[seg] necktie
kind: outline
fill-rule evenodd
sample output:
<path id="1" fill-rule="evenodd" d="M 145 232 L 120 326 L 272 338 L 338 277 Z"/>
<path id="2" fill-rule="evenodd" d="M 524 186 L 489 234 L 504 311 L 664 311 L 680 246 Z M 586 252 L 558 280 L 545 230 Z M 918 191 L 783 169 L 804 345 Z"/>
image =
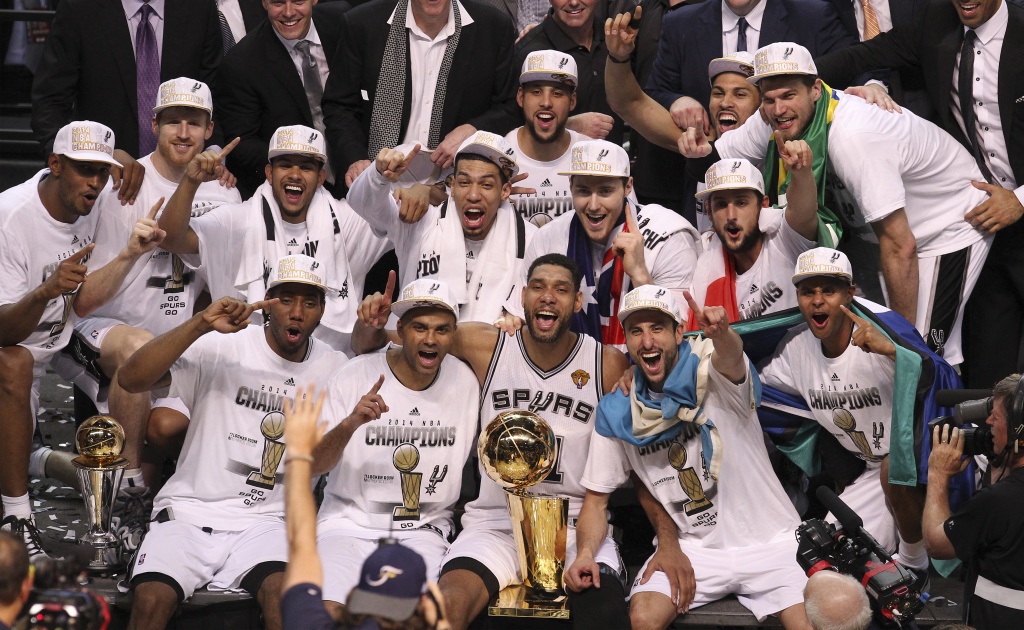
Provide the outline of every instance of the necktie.
<path id="1" fill-rule="evenodd" d="M 976 117 L 974 109 L 973 86 L 974 82 L 974 61 L 975 53 L 974 44 L 977 39 L 977 33 L 972 29 L 968 29 L 961 49 L 958 82 L 958 92 L 960 107 L 966 135 L 969 142 L 971 151 L 986 181 L 991 183 L 993 179 L 992 173 L 986 164 L 978 143 L 976 125 Z"/>
<path id="2" fill-rule="evenodd" d="M 736 52 L 743 52 L 747 51 L 747 39 L 746 35 L 748 24 L 744 17 L 740 17 L 738 21 L 738 35 Z"/>
<path id="3" fill-rule="evenodd" d="M 226 54 L 234 46 L 236 42 L 230 27 L 223 12 L 218 7 L 218 14 L 222 38 L 223 54 Z"/>
<path id="4" fill-rule="evenodd" d="M 313 126 L 322 132 L 324 131 L 323 116 L 321 106 L 323 90 L 317 63 L 310 51 L 311 42 L 307 40 L 300 40 L 295 46 L 302 58 L 302 80 L 313 121 Z"/>
<path id="5" fill-rule="evenodd" d="M 139 137 L 139 158 L 155 151 L 156 139 L 152 131 L 152 117 L 160 82 L 160 63 L 155 30 L 150 21 L 155 12 L 148 3 L 143 5 L 139 11 L 141 18 L 136 30 L 135 49 L 137 76 L 137 110 Z"/>
<path id="6" fill-rule="evenodd" d="M 861 0 L 862 3 L 864 27 L 863 32 L 863 41 L 867 41 L 878 35 L 880 31 L 877 15 L 869 0 Z"/>

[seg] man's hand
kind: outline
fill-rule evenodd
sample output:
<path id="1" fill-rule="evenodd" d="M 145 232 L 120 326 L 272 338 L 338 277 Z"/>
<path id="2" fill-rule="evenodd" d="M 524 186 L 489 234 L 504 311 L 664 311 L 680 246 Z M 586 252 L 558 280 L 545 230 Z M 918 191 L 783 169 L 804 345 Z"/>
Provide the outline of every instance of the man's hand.
<path id="1" fill-rule="evenodd" d="M 946 424 L 934 427 L 932 438 L 932 449 L 928 460 L 929 476 L 936 475 L 947 479 L 965 470 L 971 459 L 963 457 L 964 439 L 964 430 Z"/>
<path id="2" fill-rule="evenodd" d="M 221 186 L 230 189 L 237 187 L 237 178 L 225 167 L 222 172 L 218 180 Z"/>
<path id="3" fill-rule="evenodd" d="M 672 103 L 669 111 L 676 126 L 683 130 L 690 128 L 694 128 L 703 132 L 705 136 L 710 135 L 711 131 L 708 114 L 702 105 L 693 98 L 687 96 L 683 96 Z"/>
<path id="4" fill-rule="evenodd" d="M 145 167 L 123 150 L 115 149 L 112 157 L 118 162 L 122 164 L 122 168 L 113 167 L 111 171 L 112 183 L 112 189 L 118 191 L 118 197 L 122 205 L 133 204 L 139 194 L 145 175 Z"/>
<path id="5" fill-rule="evenodd" d="M 363 395 L 356 405 L 351 415 L 346 420 L 352 419 L 356 424 L 354 428 L 380 418 L 382 414 L 388 411 L 389 409 L 382 397 L 378 393 L 385 379 L 383 373 L 378 380 L 368 393 Z"/>
<path id="6" fill-rule="evenodd" d="M 431 155 L 431 161 L 442 169 L 446 169 L 452 166 L 454 159 L 459 148 L 465 140 L 474 134 L 477 130 L 473 125 L 466 123 L 457 127 L 447 134 L 440 144 L 434 149 Z"/>
<path id="7" fill-rule="evenodd" d="M 672 601 L 677 607 L 677 612 L 681 614 L 688 611 L 690 605 L 695 597 L 696 583 L 692 566 L 688 558 L 678 545 L 670 543 L 664 544 L 659 539 L 659 544 L 655 553 L 647 564 L 646 569 L 641 577 L 640 584 L 646 584 L 656 571 L 660 571 L 665 574 L 669 581 Z"/>
<path id="8" fill-rule="evenodd" d="M 854 86 L 846 88 L 843 92 L 849 94 L 860 97 L 869 103 L 877 106 L 887 111 L 897 113 L 902 113 L 902 109 L 898 105 L 881 85 L 874 83 L 870 83 L 863 86 Z"/>
<path id="9" fill-rule="evenodd" d="M 207 150 L 194 157 L 187 166 L 184 177 L 197 185 L 203 183 L 220 179 L 225 171 L 224 160 L 240 142 L 240 138 L 236 138 L 220 151 L 212 150 Z"/>
<path id="10" fill-rule="evenodd" d="M 803 140 L 797 140 L 783 141 L 780 136 L 776 135 L 776 144 L 779 152 L 779 156 L 783 161 L 787 170 L 791 172 L 809 172 L 813 162 L 813 152 L 809 145 Z"/>
<path id="11" fill-rule="evenodd" d="M 597 562 L 589 552 L 585 551 L 578 554 L 574 562 L 564 573 L 564 580 L 567 587 L 575 592 L 580 592 L 591 587 L 600 588 L 600 569 Z"/>
<path id="12" fill-rule="evenodd" d="M 71 293 L 77 290 L 86 277 L 87 273 L 87 266 L 83 261 L 91 254 L 95 247 L 95 243 L 92 243 L 60 262 L 57 268 L 40 286 L 38 290 L 40 295 L 48 302 L 66 293 Z"/>
<path id="13" fill-rule="evenodd" d="M 394 197 L 399 206 L 399 218 L 402 222 L 410 224 L 418 222 L 430 209 L 433 187 L 417 183 L 409 187 L 397 189 L 394 193 Z"/>
<path id="14" fill-rule="evenodd" d="M 530 173 L 520 172 L 514 177 L 510 179 L 511 189 L 510 195 L 514 196 L 519 195 L 525 195 L 536 194 L 536 188 L 520 187 L 515 185 L 519 182 L 522 181 L 528 177 Z"/>
<path id="15" fill-rule="evenodd" d="M 634 286 L 640 286 L 652 283 L 652 279 L 646 266 L 644 255 L 644 239 L 635 219 L 627 207 L 622 210 L 626 215 L 626 229 L 621 231 L 613 240 L 612 245 L 615 255 L 623 259 L 623 268 Z"/>
<path id="16" fill-rule="evenodd" d="M 369 160 L 360 160 L 351 164 L 348 168 L 345 174 L 344 179 L 346 187 L 351 187 L 352 184 L 363 171 L 370 166 L 372 162 Z"/>
<path id="17" fill-rule="evenodd" d="M 396 282 L 396 273 L 392 270 L 389 274 L 384 294 L 377 292 L 372 295 L 365 297 L 359 305 L 357 311 L 358 318 L 364 325 L 377 329 L 383 329 L 388 320 Z"/>
<path id="18" fill-rule="evenodd" d="M 511 313 L 504 311 L 501 317 L 500 317 L 493 322 L 493 325 L 500 330 L 510 336 L 514 336 L 517 331 L 521 330 L 524 323 L 523 319 Z"/>
<path id="19" fill-rule="evenodd" d="M 629 397 L 631 388 L 634 378 L 635 366 L 628 366 L 623 372 L 616 384 L 615 388 L 622 392 L 625 396 Z"/>
<path id="20" fill-rule="evenodd" d="M 128 256 L 132 258 L 137 258 L 151 251 L 160 245 L 167 233 L 159 227 L 156 217 L 165 200 L 163 196 L 152 207 L 147 216 L 137 220 L 128 241 L 126 248 Z"/>
<path id="21" fill-rule="evenodd" d="M 407 169 L 418 154 L 421 147 L 417 143 L 407 155 L 395 149 L 382 148 L 378 154 L 375 165 L 378 172 L 390 182 L 397 182 Z"/>
<path id="22" fill-rule="evenodd" d="M 727 334 L 730 329 L 729 319 L 725 308 L 718 306 L 709 306 L 702 309 L 695 301 L 689 291 L 684 291 L 684 296 L 691 311 L 695 316 L 697 322 L 705 338 L 715 340 L 722 337 Z"/>
<path id="23" fill-rule="evenodd" d="M 202 311 L 200 331 L 204 333 L 214 331 L 224 334 L 234 333 L 244 329 L 251 323 L 250 316 L 254 311 L 266 309 L 270 306 L 279 302 L 278 298 L 265 300 L 250 304 L 237 298 L 223 297 L 215 301 Z"/>
<path id="24" fill-rule="evenodd" d="M 642 15 L 642 6 L 636 5 L 633 14 L 623 13 L 616 16 L 607 18 L 605 22 L 605 42 L 607 47 L 608 55 L 614 59 L 622 61 L 631 57 L 635 49 L 635 42 L 638 30 L 629 26 L 632 21 L 639 21 Z"/>
<path id="25" fill-rule="evenodd" d="M 325 433 L 326 423 L 319 421 L 326 393 L 326 389 L 320 392 L 317 397 L 315 385 L 310 385 L 307 390 L 300 386 L 296 391 L 294 405 L 289 397 L 285 397 L 283 411 L 285 418 L 285 440 L 289 455 L 311 456 L 314 448 L 320 441 Z"/>
<path id="26" fill-rule="evenodd" d="M 597 112 L 586 112 L 569 117 L 566 126 L 569 129 L 594 139 L 605 139 L 611 131 L 614 125 L 614 119 L 610 116 L 606 114 Z"/>
<path id="27" fill-rule="evenodd" d="M 895 360 L 896 350 L 894 343 L 883 334 L 869 321 L 856 315 L 844 305 L 840 305 L 841 310 L 851 319 L 856 326 L 851 338 L 851 343 L 865 352 L 887 356 L 890 360 Z"/>
<path id="28" fill-rule="evenodd" d="M 450 630 L 451 626 L 447 619 L 447 615 L 445 601 L 440 589 L 436 583 L 432 582 L 427 582 L 427 588 L 428 592 L 426 597 L 422 600 L 421 607 L 424 619 L 428 627 L 434 628 L 436 630 Z"/>
<path id="29" fill-rule="evenodd" d="M 694 159 L 704 158 L 712 153 L 712 147 L 706 133 L 701 129 L 694 127 L 688 127 L 682 133 L 677 141 L 678 150 L 684 157 Z"/>
<path id="30" fill-rule="evenodd" d="M 530 23 L 522 29 L 519 33 L 515 43 L 517 43 L 524 37 L 532 30 L 538 26 L 539 26 L 539 23 Z"/>
<path id="31" fill-rule="evenodd" d="M 976 228 L 988 234 L 992 234 L 1020 220 L 1024 212 L 1024 208 L 1014 192 L 996 185 L 976 181 L 971 183 L 977 188 L 989 193 L 989 198 L 965 215 L 965 220 Z"/>

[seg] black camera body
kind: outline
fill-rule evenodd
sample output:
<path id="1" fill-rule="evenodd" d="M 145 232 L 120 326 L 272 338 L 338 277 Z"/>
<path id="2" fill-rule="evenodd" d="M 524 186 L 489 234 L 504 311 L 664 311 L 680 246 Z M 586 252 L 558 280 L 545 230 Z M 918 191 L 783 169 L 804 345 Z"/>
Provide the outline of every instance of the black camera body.
<path id="1" fill-rule="evenodd" d="M 42 557 L 34 561 L 35 575 L 33 590 L 24 610 L 27 615 L 26 628 L 46 630 L 106 630 L 110 622 L 110 612 L 106 601 L 101 597 L 87 590 L 82 583 L 83 572 L 75 559 L 63 560 Z"/>
<path id="2" fill-rule="evenodd" d="M 983 455 L 989 458 L 995 458 L 998 454 L 994 452 L 994 444 L 991 428 L 985 423 L 993 408 L 994 400 L 991 396 L 983 399 L 968 400 L 955 405 L 953 416 L 939 416 L 928 422 L 928 429 L 929 435 L 933 434 L 934 428 L 948 425 L 952 428 L 961 428 L 964 433 L 964 454 L 970 456 Z"/>
<path id="3" fill-rule="evenodd" d="M 860 518 L 829 489 L 820 487 L 817 495 L 840 521 L 840 526 L 820 519 L 810 519 L 801 523 L 795 532 L 798 543 L 797 562 L 809 577 L 820 570 L 832 570 L 853 577 L 864 586 L 877 622 L 884 627 L 899 627 L 911 621 L 924 607 L 915 572 L 902 566 L 864 529 Z"/>

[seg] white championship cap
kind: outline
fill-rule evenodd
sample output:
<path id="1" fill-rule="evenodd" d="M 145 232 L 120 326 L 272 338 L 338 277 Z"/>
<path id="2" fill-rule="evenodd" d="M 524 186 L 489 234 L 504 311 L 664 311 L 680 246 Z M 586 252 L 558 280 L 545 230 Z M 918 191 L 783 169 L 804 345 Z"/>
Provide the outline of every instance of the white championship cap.
<path id="1" fill-rule="evenodd" d="M 114 132 L 108 127 L 100 123 L 89 121 L 74 121 L 61 128 L 56 134 L 53 145 L 52 153 L 65 156 L 70 159 L 82 161 L 101 162 L 119 167 L 123 166 L 112 157 L 115 147 L 115 139 Z"/>
<path id="2" fill-rule="evenodd" d="M 412 309 L 425 307 L 445 309 L 449 311 L 458 319 L 458 307 L 447 284 L 439 280 L 423 278 L 413 281 L 402 290 L 400 299 L 391 305 L 391 311 L 399 318 L 403 317 L 405 313 Z"/>
<path id="3" fill-rule="evenodd" d="M 326 150 L 323 134 L 315 129 L 301 125 L 279 127 L 273 135 L 269 144 L 268 160 L 281 155 L 299 154 L 314 157 L 322 162 L 326 162 Z"/>
<path id="4" fill-rule="evenodd" d="M 604 140 L 587 140 L 578 142 L 571 147 L 571 159 L 570 170 L 556 173 L 560 175 L 587 175 L 613 177 L 630 177 L 630 166 L 628 154 L 621 146 Z"/>
<path id="5" fill-rule="evenodd" d="M 201 109 L 212 114 L 213 102 L 210 89 L 204 82 L 182 77 L 163 82 L 159 87 L 154 113 L 170 107 L 188 107 Z"/>
<path id="6" fill-rule="evenodd" d="M 827 276 L 840 278 L 852 284 L 852 269 L 849 259 L 844 253 L 834 249 L 823 247 L 818 247 L 804 252 L 799 256 L 796 264 L 792 281 L 795 286 L 805 279 L 817 276 Z"/>
<path id="7" fill-rule="evenodd" d="M 279 260 L 270 275 L 270 280 L 267 286 L 268 291 L 276 286 L 289 283 L 297 283 L 315 286 L 326 293 L 329 289 L 326 285 L 323 273 L 323 264 L 309 256 L 299 254 L 284 257 Z"/>
<path id="8" fill-rule="evenodd" d="M 503 136 L 485 131 L 477 131 L 465 141 L 459 148 L 456 158 L 463 153 L 479 155 L 494 163 L 503 171 L 508 179 L 515 177 L 519 170 L 516 153 L 510 144 Z"/>
<path id="9" fill-rule="evenodd" d="M 709 63 L 708 72 L 708 76 L 711 83 L 720 74 L 727 72 L 732 72 L 740 74 L 748 78 L 754 74 L 754 55 L 747 51 L 739 51 L 724 57 L 714 59 Z"/>
<path id="10" fill-rule="evenodd" d="M 705 190 L 696 193 L 695 197 L 702 200 L 707 199 L 715 191 L 739 189 L 749 189 L 757 191 L 760 195 L 764 195 L 764 185 L 762 175 L 758 169 L 745 159 L 728 159 L 721 160 L 710 167 L 706 173 L 705 181 L 707 186 Z"/>
<path id="11" fill-rule="evenodd" d="M 672 293 L 667 289 L 656 285 L 648 284 L 636 288 L 627 293 L 623 300 L 623 304 L 617 315 L 620 322 L 624 322 L 629 315 L 635 312 L 643 310 L 657 310 L 669 315 L 675 322 L 679 323 L 683 321 L 680 309 Z"/>
<path id="12" fill-rule="evenodd" d="M 804 47 L 791 42 L 778 42 L 763 47 L 756 51 L 754 58 L 754 74 L 748 78 L 749 82 L 756 84 L 763 78 L 780 75 L 807 75 L 816 77 L 818 73 L 812 57 L 808 50 Z"/>
<path id="13" fill-rule="evenodd" d="M 578 71 L 577 64 L 573 57 L 563 52 L 552 50 L 541 50 L 530 53 L 524 61 L 519 82 L 523 85 L 530 82 L 541 81 L 557 82 L 575 89 L 578 84 Z"/>

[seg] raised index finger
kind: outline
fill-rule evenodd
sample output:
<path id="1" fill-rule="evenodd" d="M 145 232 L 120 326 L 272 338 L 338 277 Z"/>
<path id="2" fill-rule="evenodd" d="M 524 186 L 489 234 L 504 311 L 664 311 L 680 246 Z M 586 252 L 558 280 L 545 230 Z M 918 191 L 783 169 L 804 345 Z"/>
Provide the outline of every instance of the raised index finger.
<path id="1" fill-rule="evenodd" d="M 421 150 L 421 146 L 418 142 L 409 153 L 405 157 L 401 163 L 402 167 L 407 167 Z"/>
<path id="2" fill-rule="evenodd" d="M 165 197 L 160 197 L 158 201 L 152 206 L 147 216 L 150 220 L 155 220 L 158 213 L 165 200 Z"/>
<path id="3" fill-rule="evenodd" d="M 684 297 L 686 300 L 689 308 L 699 323 L 704 322 L 703 311 L 693 298 L 689 291 L 684 290 Z"/>
<path id="4" fill-rule="evenodd" d="M 95 243 L 91 243 L 71 256 L 67 259 L 65 259 L 69 262 L 76 263 L 82 262 L 81 261 L 92 252 L 95 247 Z"/>
<path id="5" fill-rule="evenodd" d="M 626 223 L 628 232 L 636 234 L 639 234 L 639 228 L 636 220 L 627 207 L 624 211 L 626 215 Z"/>
<path id="6" fill-rule="evenodd" d="M 241 138 L 237 137 L 228 144 L 228 145 L 224 147 L 218 155 L 218 158 L 222 159 L 226 157 L 239 143 Z"/>
<path id="7" fill-rule="evenodd" d="M 383 374 L 381 374 L 378 379 L 374 386 L 373 386 L 369 392 L 369 394 L 374 395 L 378 393 L 381 387 L 384 382 L 385 378 Z"/>
<path id="8" fill-rule="evenodd" d="M 869 324 L 865 319 L 857 315 L 844 305 L 840 305 L 841 310 L 856 324 L 859 326 L 863 326 Z"/>
<path id="9" fill-rule="evenodd" d="M 393 296 L 397 280 L 397 276 L 394 270 L 389 271 L 388 279 L 386 284 L 384 296 L 383 296 L 386 303 L 390 304 Z"/>
<path id="10" fill-rule="evenodd" d="M 271 298 L 273 299 L 259 301 L 251 304 L 253 311 L 257 311 L 266 309 L 270 306 L 277 304 L 281 300 L 278 298 Z"/>

